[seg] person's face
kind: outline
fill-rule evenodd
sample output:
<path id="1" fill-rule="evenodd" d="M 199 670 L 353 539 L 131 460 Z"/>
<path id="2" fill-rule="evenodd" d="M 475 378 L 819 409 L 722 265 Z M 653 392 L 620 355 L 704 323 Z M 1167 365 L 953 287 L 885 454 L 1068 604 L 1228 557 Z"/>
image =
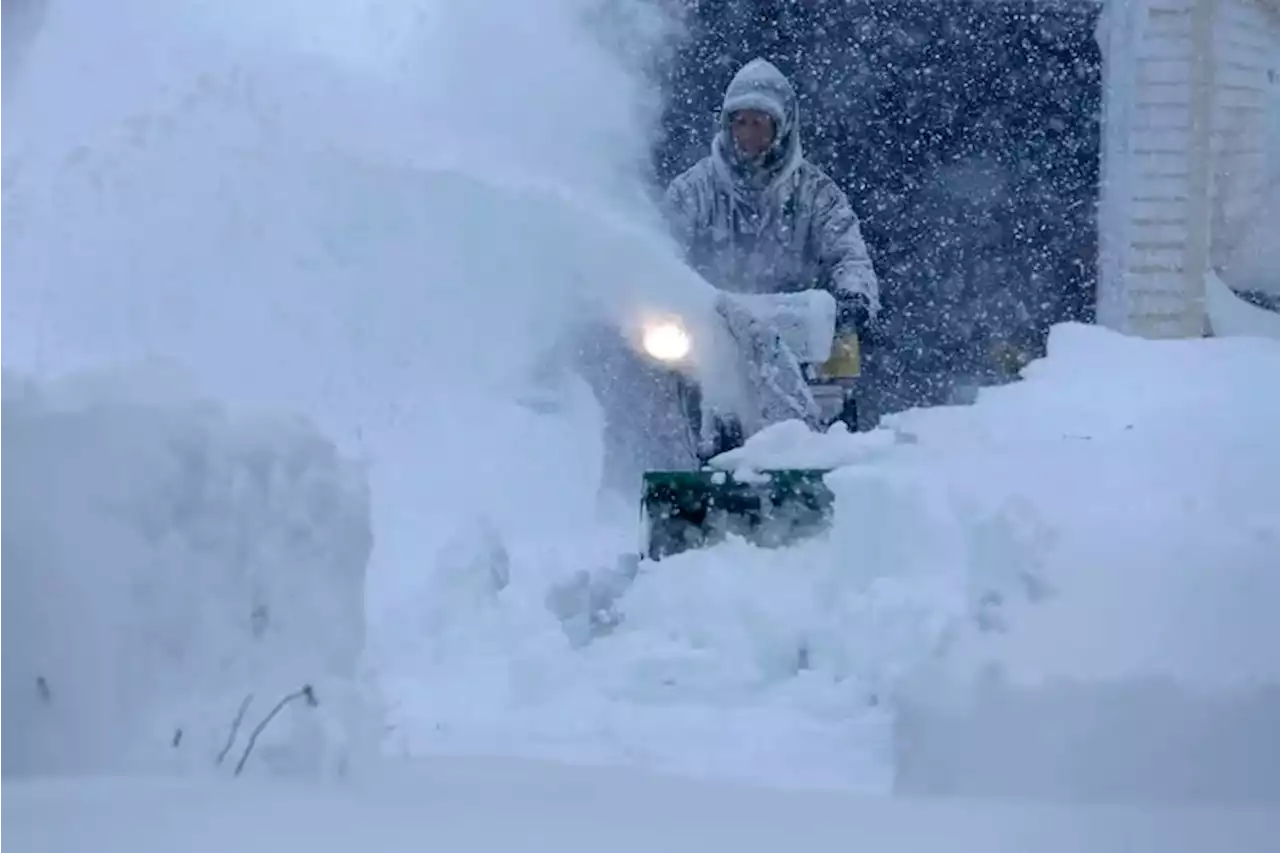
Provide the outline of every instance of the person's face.
<path id="1" fill-rule="evenodd" d="M 772 117 L 765 112 L 753 109 L 743 109 L 734 112 L 731 118 L 731 130 L 738 149 L 749 158 L 754 158 L 768 149 L 774 140 L 774 123 Z"/>

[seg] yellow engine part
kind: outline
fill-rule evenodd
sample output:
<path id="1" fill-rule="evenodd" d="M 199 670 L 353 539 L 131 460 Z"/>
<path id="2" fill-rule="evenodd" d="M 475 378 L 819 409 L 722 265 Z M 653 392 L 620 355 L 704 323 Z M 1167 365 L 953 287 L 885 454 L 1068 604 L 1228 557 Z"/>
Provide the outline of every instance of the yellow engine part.
<path id="1" fill-rule="evenodd" d="M 859 376 L 861 371 L 861 363 L 860 342 L 855 332 L 838 338 L 834 341 L 829 359 L 823 363 L 819 372 L 824 379 L 850 379 Z"/>

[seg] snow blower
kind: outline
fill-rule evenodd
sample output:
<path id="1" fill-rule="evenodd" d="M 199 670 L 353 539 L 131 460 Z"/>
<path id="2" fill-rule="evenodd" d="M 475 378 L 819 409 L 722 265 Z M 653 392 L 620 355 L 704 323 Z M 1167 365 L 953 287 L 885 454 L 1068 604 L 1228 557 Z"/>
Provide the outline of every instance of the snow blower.
<path id="1" fill-rule="evenodd" d="M 679 403 L 699 467 L 693 470 L 650 470 L 643 474 L 641 504 L 642 558 L 655 561 L 736 535 L 762 547 L 779 547 L 822 531 L 830 522 L 834 498 L 824 481 L 825 469 L 729 467 L 718 458 L 764 427 L 788 419 L 804 420 L 812 429 L 824 429 L 838 420 L 857 430 L 856 383 L 862 369 L 859 342 L 855 335 L 835 339 L 835 300 L 823 290 L 763 295 L 724 294 L 716 303 L 732 341 L 731 374 L 735 393 L 708 394 L 699 356 L 705 361 L 712 347 L 700 352 L 678 318 L 649 322 L 639 341 L 646 356 L 676 373 Z"/>

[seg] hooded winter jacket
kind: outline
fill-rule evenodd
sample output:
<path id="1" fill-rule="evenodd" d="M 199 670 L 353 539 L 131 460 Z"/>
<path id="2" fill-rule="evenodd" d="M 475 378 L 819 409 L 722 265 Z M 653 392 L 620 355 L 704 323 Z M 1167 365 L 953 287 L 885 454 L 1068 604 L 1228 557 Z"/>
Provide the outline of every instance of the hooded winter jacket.
<path id="1" fill-rule="evenodd" d="M 740 69 L 727 88 L 709 155 L 673 180 L 665 195 L 666 217 L 690 264 L 715 286 L 738 293 L 790 292 L 818 287 L 829 290 L 839 300 L 853 294 L 864 295 L 871 316 L 879 310 L 879 286 L 857 219 L 843 191 L 823 171 L 804 158 L 801 143 L 798 100 L 792 84 L 772 63 L 756 58 Z M 756 163 L 739 156 L 730 128 L 732 113 L 745 107 L 760 110 L 772 116 L 776 130 L 773 145 Z"/>

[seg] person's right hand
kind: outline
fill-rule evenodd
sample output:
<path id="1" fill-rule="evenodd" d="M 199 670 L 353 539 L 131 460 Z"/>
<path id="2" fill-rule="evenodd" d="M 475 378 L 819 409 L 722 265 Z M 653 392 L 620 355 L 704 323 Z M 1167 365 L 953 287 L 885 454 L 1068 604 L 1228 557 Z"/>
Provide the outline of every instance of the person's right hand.
<path id="1" fill-rule="evenodd" d="M 836 294 L 837 313 L 835 327 L 837 338 L 852 333 L 860 338 L 864 336 L 871 324 L 870 302 L 864 294 L 858 293 Z"/>

